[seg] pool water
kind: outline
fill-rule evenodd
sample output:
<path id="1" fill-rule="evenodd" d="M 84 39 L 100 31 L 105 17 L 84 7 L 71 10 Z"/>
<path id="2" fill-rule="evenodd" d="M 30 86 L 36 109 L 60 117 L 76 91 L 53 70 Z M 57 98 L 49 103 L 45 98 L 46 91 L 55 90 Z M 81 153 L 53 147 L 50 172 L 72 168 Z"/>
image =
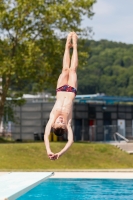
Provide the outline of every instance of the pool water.
<path id="1" fill-rule="evenodd" d="M 25 194 L 17 199 L 18 200 L 69 200 L 133 200 L 133 180 L 117 179 L 48 179 Z"/>

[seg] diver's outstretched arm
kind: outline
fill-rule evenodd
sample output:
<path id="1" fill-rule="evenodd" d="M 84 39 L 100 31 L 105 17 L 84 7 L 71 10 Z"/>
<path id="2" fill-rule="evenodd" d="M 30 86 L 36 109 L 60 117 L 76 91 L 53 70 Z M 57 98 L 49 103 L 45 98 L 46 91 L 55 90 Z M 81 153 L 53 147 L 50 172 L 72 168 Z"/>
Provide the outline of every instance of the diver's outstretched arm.
<path id="1" fill-rule="evenodd" d="M 71 122 L 70 124 L 71 120 L 69 120 L 69 122 L 67 126 L 68 134 L 68 141 L 65 146 L 61 151 L 57 153 L 52 156 L 54 160 L 57 159 L 65 153 L 70 147 L 73 143 L 73 132 L 71 126 Z"/>
<path id="2" fill-rule="evenodd" d="M 51 150 L 50 147 L 49 138 L 50 132 L 51 134 L 51 129 L 52 125 L 54 122 L 54 116 L 51 110 L 50 117 L 50 118 L 47 123 L 45 130 L 44 137 L 44 141 L 47 153 L 48 156 L 51 160 L 51 156 L 55 155 L 54 154 Z"/>

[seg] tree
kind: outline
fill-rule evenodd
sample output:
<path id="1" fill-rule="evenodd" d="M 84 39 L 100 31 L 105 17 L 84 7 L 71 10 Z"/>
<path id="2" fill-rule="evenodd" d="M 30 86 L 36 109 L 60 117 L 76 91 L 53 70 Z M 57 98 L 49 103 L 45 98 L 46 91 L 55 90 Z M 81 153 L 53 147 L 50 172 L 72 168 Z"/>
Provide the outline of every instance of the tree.
<path id="1" fill-rule="evenodd" d="M 99 41 L 87 40 L 85 45 L 88 45 L 89 51 L 89 56 L 87 64 L 82 68 L 81 67 L 78 71 L 78 93 L 81 94 L 88 94 L 105 93 L 106 95 L 117 96 L 132 96 L 133 94 L 133 88 L 132 84 L 133 78 L 132 76 L 133 72 L 133 58 L 132 54 L 133 50 L 133 44 L 127 44 L 114 42 L 103 40 Z"/>
<path id="2" fill-rule="evenodd" d="M 2 88 L 0 102 L 0 122 L 4 112 L 4 106 L 6 101 L 6 97 L 11 94 L 12 99 L 13 98 L 22 96 L 23 92 L 28 88 L 30 84 L 34 84 L 35 90 L 39 91 L 51 84 L 55 83 L 59 70 L 58 66 L 62 65 L 61 64 L 61 56 L 63 52 L 63 40 L 61 40 L 61 33 L 64 35 L 67 31 L 73 30 L 79 33 L 86 34 L 86 30 L 85 30 L 80 27 L 83 15 L 87 15 L 88 18 L 94 15 L 91 9 L 96 0 L 78 0 L 76 1 L 66 0 L 1 0 L 0 5 L 0 29 L 1 33 L 0 35 L 1 39 L 0 44 L 0 77 L 2 77 Z M 13 88 L 17 92 L 13 93 L 8 90 Z M 83 54 L 81 51 L 81 56 L 87 56 L 87 54 Z"/>

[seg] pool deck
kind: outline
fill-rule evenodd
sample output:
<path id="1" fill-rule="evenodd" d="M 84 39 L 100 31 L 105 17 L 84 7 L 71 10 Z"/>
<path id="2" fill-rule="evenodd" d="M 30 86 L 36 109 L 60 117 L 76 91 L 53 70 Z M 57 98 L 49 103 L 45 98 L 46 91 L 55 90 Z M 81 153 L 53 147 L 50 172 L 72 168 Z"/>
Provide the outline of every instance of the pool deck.
<path id="1" fill-rule="evenodd" d="M 0 173 L 1 174 L 0 179 L 0 200 L 14 200 L 21 196 L 23 194 L 27 192 L 36 186 L 41 183 L 48 178 L 54 174 L 51 172 L 9 172 L 7 173 Z"/>
<path id="2" fill-rule="evenodd" d="M 82 178 L 97 179 L 133 179 L 133 172 L 100 172 L 96 171 L 98 172 L 54 172 L 54 175 L 50 178 Z"/>
<path id="3" fill-rule="evenodd" d="M 90 178 L 92 179 L 101 178 L 99 179 L 103 178 L 108 179 L 106 178 L 113 179 L 133 179 L 133 169 L 104 169 L 98 170 L 100 169 L 84 170 L 63 170 L 57 170 L 51 169 L 50 171 L 54 172 L 53 176 L 50 177 L 53 178 Z M 9 173 L 10 172 L 0 172 L 0 177 Z"/>

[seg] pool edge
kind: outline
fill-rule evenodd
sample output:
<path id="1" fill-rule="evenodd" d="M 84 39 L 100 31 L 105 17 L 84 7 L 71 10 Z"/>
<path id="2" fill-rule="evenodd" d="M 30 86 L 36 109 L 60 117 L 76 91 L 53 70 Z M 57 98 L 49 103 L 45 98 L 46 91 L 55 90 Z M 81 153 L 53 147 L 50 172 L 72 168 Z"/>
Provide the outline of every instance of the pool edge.
<path id="1" fill-rule="evenodd" d="M 33 188 L 36 187 L 36 186 L 44 181 L 54 175 L 54 172 L 50 172 L 47 174 L 46 174 L 47 172 L 34 172 L 36 173 L 32 172 L 28 172 L 30 173 L 28 174 L 33 173 L 30 175 L 39 174 L 43 176 L 38 178 L 37 179 L 32 181 L 31 183 L 26 186 L 21 188 L 21 189 L 16 188 L 16 191 L 14 191 L 11 193 L 6 192 L 6 194 L 2 194 L 0 197 L 0 200 L 13 200 L 18 198 Z M 13 181 L 12 178 L 13 180 L 13 174 L 15 178 L 17 176 L 14 174 L 18 172 L 11 172 L 13 173 L 8 173 L 4 175 L 0 176 L 0 180 L 4 181 L 4 178 L 6 183 L 6 180 L 8 184 L 9 181 L 9 184 L 12 179 L 14 185 L 18 184 L 17 179 L 16 183 L 14 179 Z M 21 174 L 20 179 L 25 173 L 26 172 L 21 172 L 23 173 L 19 173 Z M 9 187 L 7 184 L 7 190 L 8 192 L 8 186 L 10 189 L 10 184 Z M 12 175 L 11 177 L 9 176 L 8 178 L 8 175 Z M 26 178 L 25 181 L 27 178 L 26 176 Z M 29 176 L 28 178 L 30 178 Z"/>

